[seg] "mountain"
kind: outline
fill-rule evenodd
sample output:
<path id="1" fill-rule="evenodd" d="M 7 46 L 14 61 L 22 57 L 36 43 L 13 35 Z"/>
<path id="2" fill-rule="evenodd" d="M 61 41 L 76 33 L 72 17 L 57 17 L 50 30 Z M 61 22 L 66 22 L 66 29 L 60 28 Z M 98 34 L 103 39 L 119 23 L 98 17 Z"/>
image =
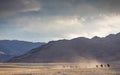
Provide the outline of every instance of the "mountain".
<path id="1" fill-rule="evenodd" d="M 0 40 L 0 62 L 7 61 L 13 57 L 21 55 L 27 52 L 32 49 L 40 46 L 44 44 L 45 43 L 35 43 L 23 41 L 11 40 Z"/>
<path id="2" fill-rule="evenodd" d="M 77 38 L 69 40 L 64 40 L 52 41 L 44 45 L 43 45 L 40 47 L 33 49 L 27 53 L 23 55 L 16 57 L 8 61 L 11 62 L 29 62 L 31 63 L 38 62 L 36 63 L 41 62 L 45 62 L 43 63 L 48 62 L 46 63 L 50 62 L 54 63 L 55 62 L 88 62 L 92 61 L 107 62 L 120 61 L 120 33 L 116 34 L 111 34 L 105 37 L 101 38 L 96 36 L 90 39 L 82 37 Z"/>

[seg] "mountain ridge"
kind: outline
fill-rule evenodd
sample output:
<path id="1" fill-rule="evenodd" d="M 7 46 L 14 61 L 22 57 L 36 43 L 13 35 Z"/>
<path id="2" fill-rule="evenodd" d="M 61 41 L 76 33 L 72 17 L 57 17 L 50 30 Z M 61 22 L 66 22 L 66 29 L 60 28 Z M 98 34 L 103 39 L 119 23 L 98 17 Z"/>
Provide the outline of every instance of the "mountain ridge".
<path id="1" fill-rule="evenodd" d="M 13 57 L 21 55 L 27 52 L 33 48 L 35 48 L 40 46 L 45 43 L 36 42 L 38 43 L 29 42 L 25 41 L 13 40 L 0 40 L 0 62 L 3 62 L 8 60 L 12 58 Z"/>
<path id="2" fill-rule="evenodd" d="M 85 62 L 93 60 L 95 60 L 99 61 L 104 62 L 119 61 L 120 59 L 120 54 L 119 56 L 120 50 L 120 45 L 119 47 L 120 41 L 120 33 L 112 35 L 108 35 L 108 36 L 102 38 L 96 37 L 90 38 L 92 39 L 82 37 L 76 38 L 69 40 L 65 40 L 51 41 L 48 43 L 40 47 L 33 49 L 29 52 L 25 54 L 14 58 L 8 61 L 11 62 L 29 62 L 31 63 L 38 62 L 36 63 L 40 62 L 44 62 L 42 63 L 47 62 L 82 62 L 86 61 Z"/>

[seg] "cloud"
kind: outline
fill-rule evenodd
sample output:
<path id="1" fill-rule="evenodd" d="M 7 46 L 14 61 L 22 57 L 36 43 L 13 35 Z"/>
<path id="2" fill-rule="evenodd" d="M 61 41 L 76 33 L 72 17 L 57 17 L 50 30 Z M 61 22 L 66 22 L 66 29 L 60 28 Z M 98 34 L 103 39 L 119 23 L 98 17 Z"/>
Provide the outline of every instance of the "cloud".
<path id="1" fill-rule="evenodd" d="M 0 51 L 0 55 L 5 54 L 4 52 Z"/>
<path id="2" fill-rule="evenodd" d="M 120 12 L 120 7 L 119 9 L 120 5 L 120 1 L 118 0 L 108 0 L 110 1 L 106 0 L 50 0 L 52 1 L 41 0 L 42 4 L 43 2 L 42 7 L 45 12 L 44 11 L 45 16 L 46 14 L 53 15 L 53 14 L 56 15 L 74 15 L 87 16 L 91 16 L 101 14 L 117 13 L 119 14 Z"/>
<path id="3" fill-rule="evenodd" d="M 0 0 L 0 17 L 12 16 L 10 15 L 14 16 L 16 13 L 23 12 L 35 11 L 39 11 L 41 8 L 40 9 L 40 5 L 36 0 L 32 1 L 34 0 L 6 0 L 8 1 L 4 0 Z"/>
<path id="4" fill-rule="evenodd" d="M 65 38 L 66 39 L 70 39 L 78 37 L 85 37 L 92 38 L 94 36 L 98 36 L 103 37 L 109 34 L 110 33 L 115 33 L 119 32 L 120 28 L 120 19 L 119 21 L 120 15 L 110 14 L 112 15 L 102 15 L 90 17 L 73 16 L 57 16 L 41 18 L 39 17 L 34 17 L 30 16 L 25 18 L 26 17 L 22 18 L 18 18 L 13 21 L 14 23 L 14 24 L 18 27 L 14 29 L 24 32 L 23 35 L 26 31 L 26 37 L 29 36 L 29 38 L 34 39 L 32 38 L 36 39 L 41 38 L 43 40 L 47 39 L 52 40 Z M 30 20 L 27 19 L 31 18 L 30 19 Z M 37 37 L 39 38 L 36 38 Z"/>
<path id="5" fill-rule="evenodd" d="M 37 40 L 41 41 L 47 41 L 51 40 L 64 38 L 69 39 L 82 36 L 91 38 L 92 37 L 97 35 L 98 36 L 102 37 L 111 33 L 115 33 L 119 32 L 120 28 L 120 19 L 119 21 L 120 15 L 120 1 L 118 0 L 73 0 L 10 0 L 6 1 L 4 0 L 0 0 L 0 37 L 1 35 L 0 39 L 4 38 L 5 39 L 17 39 L 37 41 Z"/>
<path id="6" fill-rule="evenodd" d="M 120 19 L 119 21 L 120 15 L 103 15 L 101 16 L 97 16 L 90 18 L 92 19 L 87 18 L 86 21 L 85 20 L 82 24 L 82 27 L 77 29 L 72 32 L 68 34 L 68 38 L 74 38 L 76 35 L 78 37 L 79 36 L 83 37 L 81 36 L 92 38 L 94 36 L 104 37 L 105 36 L 111 33 L 115 33 L 119 32 L 120 28 Z"/>
<path id="7" fill-rule="evenodd" d="M 31 11 L 35 11 L 39 13 L 36 13 L 41 16 L 48 16 L 52 15 L 51 16 L 57 15 L 61 16 L 59 15 L 68 15 L 66 16 L 72 15 L 89 16 L 97 15 L 103 13 L 101 14 L 115 13 L 119 14 L 120 12 L 120 1 L 118 0 L 108 0 L 110 1 L 106 0 L 49 0 L 51 1 L 47 0 L 7 0 L 9 1 L 4 0 L 0 0 L 0 17 L 2 16 L 15 15 L 16 13 L 23 12 L 31 13 Z"/>

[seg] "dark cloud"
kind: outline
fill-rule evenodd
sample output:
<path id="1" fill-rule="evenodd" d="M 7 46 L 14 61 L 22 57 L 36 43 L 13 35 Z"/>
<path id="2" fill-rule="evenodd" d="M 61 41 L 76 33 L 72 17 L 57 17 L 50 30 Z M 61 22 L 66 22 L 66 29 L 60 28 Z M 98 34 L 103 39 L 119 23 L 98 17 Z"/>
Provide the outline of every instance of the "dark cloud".
<path id="1" fill-rule="evenodd" d="M 73 15 L 92 16 L 100 14 L 107 14 L 111 13 L 109 14 L 114 13 L 119 14 L 120 12 L 120 7 L 119 9 L 120 5 L 120 0 L 40 0 L 41 4 L 42 2 L 42 7 L 44 11 L 42 12 L 46 15 L 68 15 L 66 16 L 71 15 Z"/>
<path id="2" fill-rule="evenodd" d="M 40 5 L 36 2 L 38 1 L 28 0 L 0 0 L 0 17 L 8 16 L 11 15 L 15 15 L 16 13 L 23 12 L 32 11 L 36 11 L 40 9 Z"/>
<path id="3" fill-rule="evenodd" d="M 39 12 L 37 14 L 42 16 L 43 15 L 89 15 L 87 16 L 92 15 L 103 13 L 102 14 L 106 13 L 104 14 L 111 13 L 118 13 L 119 15 L 120 9 L 120 0 L 0 0 L 0 17 L 2 16 L 15 15 L 16 13 L 23 12 L 30 11 L 26 13 L 28 13 L 28 14 L 34 11 L 35 11 Z M 36 11 L 40 9 L 41 9 L 41 11 Z"/>
<path id="4" fill-rule="evenodd" d="M 99 0 L 98 2 L 94 4 L 94 5 L 102 11 L 104 12 L 104 11 L 108 13 L 120 13 L 120 7 L 119 9 L 120 5 L 120 0 Z"/>
<path id="5" fill-rule="evenodd" d="M 102 14 L 119 14 L 120 12 L 120 0 L 0 0 L 0 21 L 1 23 L 5 23 L 9 21 L 10 23 L 11 19 L 16 19 L 20 17 L 23 18 L 29 16 L 38 17 L 36 16 L 43 17 L 60 16 L 78 16 L 85 17 L 94 16 Z"/>

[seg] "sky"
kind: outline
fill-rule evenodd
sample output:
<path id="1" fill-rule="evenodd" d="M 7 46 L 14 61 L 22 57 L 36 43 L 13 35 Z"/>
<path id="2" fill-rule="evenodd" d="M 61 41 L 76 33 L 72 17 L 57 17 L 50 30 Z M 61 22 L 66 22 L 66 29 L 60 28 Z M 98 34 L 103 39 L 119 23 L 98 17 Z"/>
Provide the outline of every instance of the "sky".
<path id="1" fill-rule="evenodd" d="M 84 37 L 91 38 L 95 36 L 104 37 L 110 34 L 116 33 L 120 32 L 120 0 L 0 0 L 0 40 L 6 40 L 4 39 L 11 40 L 20 40 L 36 42 L 46 42 L 54 40 L 65 39 L 70 39 L 78 37 Z"/>

